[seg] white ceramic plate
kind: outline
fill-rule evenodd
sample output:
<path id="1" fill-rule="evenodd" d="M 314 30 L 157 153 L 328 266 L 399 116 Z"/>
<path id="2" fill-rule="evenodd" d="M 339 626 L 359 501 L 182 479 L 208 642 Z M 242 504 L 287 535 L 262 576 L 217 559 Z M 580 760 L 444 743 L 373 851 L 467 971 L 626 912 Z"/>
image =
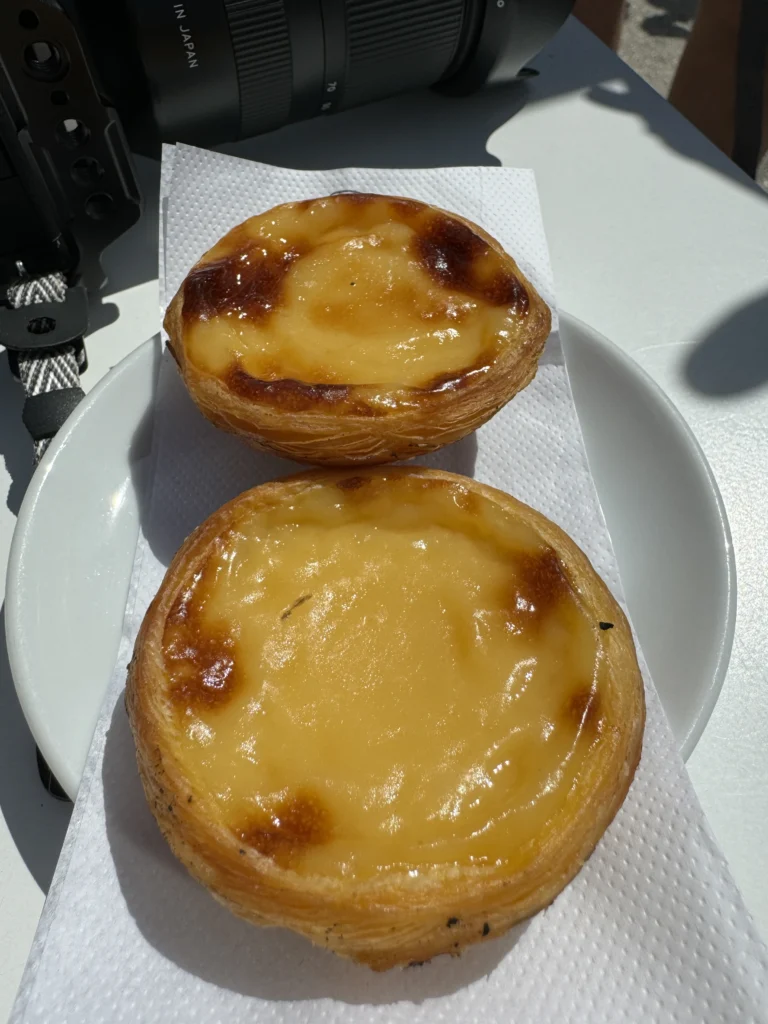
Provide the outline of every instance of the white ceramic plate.
<path id="1" fill-rule="evenodd" d="M 21 705 L 40 749 L 65 790 L 75 798 L 93 730 L 118 647 L 139 522 L 136 480 L 149 446 L 149 423 L 159 352 L 157 342 L 147 342 L 112 371 L 76 410 L 37 470 L 22 504 L 9 561 L 6 610 L 9 657 Z M 690 754 L 718 697 L 730 653 L 735 613 L 735 570 L 727 521 L 719 492 L 703 453 L 676 409 L 643 371 L 608 341 L 580 322 L 563 314 L 561 333 L 590 461 L 616 551 L 631 615 L 657 688 L 684 756 Z"/>

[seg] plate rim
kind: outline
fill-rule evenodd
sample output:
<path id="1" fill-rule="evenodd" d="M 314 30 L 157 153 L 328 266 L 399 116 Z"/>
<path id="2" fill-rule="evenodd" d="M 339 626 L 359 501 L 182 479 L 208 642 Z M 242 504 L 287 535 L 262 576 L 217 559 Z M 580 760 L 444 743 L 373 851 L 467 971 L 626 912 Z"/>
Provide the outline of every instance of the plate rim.
<path id="1" fill-rule="evenodd" d="M 151 337 L 138 346 L 105 374 L 88 393 L 51 444 L 34 473 L 21 504 L 9 551 L 5 593 L 5 629 L 8 654 L 15 690 L 32 735 L 53 772 L 74 800 L 80 781 L 71 778 L 72 773 L 56 750 L 56 741 L 41 711 L 42 702 L 34 697 L 35 687 L 28 682 L 31 669 L 24 654 L 19 631 L 20 602 L 19 597 L 21 570 L 26 550 L 30 523 L 53 464 L 61 451 L 67 446 L 73 433 L 104 391 L 137 363 L 150 358 L 155 342 Z M 680 744 L 683 760 L 688 760 L 709 721 L 722 689 L 730 660 L 735 632 L 737 595 L 736 563 L 730 526 L 724 501 L 712 469 L 698 440 L 682 413 L 662 388 L 636 360 L 595 328 L 561 309 L 558 315 L 567 335 L 570 325 L 583 332 L 599 346 L 604 356 L 610 358 L 632 377 L 639 378 L 646 388 L 666 411 L 685 439 L 688 451 L 714 502 L 714 508 L 724 544 L 720 550 L 725 560 L 726 612 L 715 666 L 698 709 Z M 567 342 L 563 347 L 567 364 Z"/>
<path id="2" fill-rule="evenodd" d="M 34 684 L 21 685 L 20 676 L 31 676 L 32 672 L 25 655 L 19 624 L 20 609 L 21 567 L 27 547 L 28 528 L 53 464 L 62 450 L 67 446 L 73 433 L 103 392 L 135 364 L 151 356 L 154 338 L 144 341 L 108 371 L 93 387 L 79 404 L 52 441 L 34 472 L 21 503 L 10 546 L 6 573 L 5 596 L 5 639 L 14 688 L 32 737 L 53 774 L 74 802 L 81 779 L 77 779 L 77 785 L 70 785 L 72 772 L 58 752 L 56 743 L 44 715 L 40 713 L 41 702 L 36 700 Z"/>
<path id="3" fill-rule="evenodd" d="M 696 435 L 681 411 L 660 385 L 639 362 L 591 325 L 571 314 L 560 311 L 561 321 L 570 322 L 594 337 L 607 356 L 641 379 L 681 429 L 698 469 L 709 485 L 708 490 L 713 497 L 717 518 L 724 542 L 721 552 L 725 557 L 726 583 L 726 611 L 723 634 L 720 640 L 716 665 L 700 709 L 679 746 L 684 763 L 688 761 L 710 719 L 722 689 L 730 662 L 735 634 L 737 606 L 737 579 L 736 562 L 732 534 L 724 500 L 712 468 Z"/>

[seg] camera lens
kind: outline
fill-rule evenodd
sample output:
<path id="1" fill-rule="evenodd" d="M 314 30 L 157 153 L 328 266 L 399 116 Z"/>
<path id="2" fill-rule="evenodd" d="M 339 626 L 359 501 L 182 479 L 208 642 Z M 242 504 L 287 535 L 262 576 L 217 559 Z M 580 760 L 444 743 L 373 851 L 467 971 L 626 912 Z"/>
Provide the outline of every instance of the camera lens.
<path id="1" fill-rule="evenodd" d="M 206 145 L 257 135 L 295 121 L 348 108 L 408 90 L 433 85 L 452 93 L 470 92 L 490 79 L 512 78 L 558 28 L 570 11 L 572 0 L 121 0 L 121 32 L 115 34 L 115 5 L 105 5 L 102 0 L 70 0 L 106 93 L 121 113 L 131 143 L 140 150 L 155 150 L 160 141 L 182 141 Z M 110 7 L 109 23 L 103 13 Z"/>

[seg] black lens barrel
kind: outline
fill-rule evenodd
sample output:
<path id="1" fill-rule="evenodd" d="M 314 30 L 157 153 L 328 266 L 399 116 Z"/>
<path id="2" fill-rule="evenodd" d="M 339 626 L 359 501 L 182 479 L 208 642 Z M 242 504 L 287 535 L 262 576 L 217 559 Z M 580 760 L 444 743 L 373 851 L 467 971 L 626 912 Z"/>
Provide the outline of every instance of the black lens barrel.
<path id="1" fill-rule="evenodd" d="M 291 122 L 352 107 L 408 90 L 438 84 L 448 92 L 468 93 L 490 79 L 514 77 L 522 66 L 558 28 L 570 10 L 573 0 L 112 0 L 64 0 L 73 5 L 107 94 L 122 114 L 130 140 L 140 151 L 156 150 L 159 140 L 209 145 L 263 133 Z M 119 35 L 112 27 L 120 20 Z"/>
<path id="2" fill-rule="evenodd" d="M 223 0 L 230 32 L 240 95 L 240 113 L 238 137 L 246 137 L 278 127 L 290 120 L 293 85 L 293 63 L 288 21 L 283 0 Z"/>
<path id="3" fill-rule="evenodd" d="M 458 47 L 467 0 L 223 0 L 230 28 L 241 97 L 241 138 L 257 134 L 286 123 L 361 104 L 433 82 L 446 71 Z"/>
<path id="4" fill-rule="evenodd" d="M 348 44 L 347 73 L 342 100 L 344 109 L 407 90 L 432 84 L 443 75 L 458 47 L 463 19 L 465 0 L 346 0 Z"/>
<path id="5" fill-rule="evenodd" d="M 347 31 L 346 0 L 320 0 L 324 34 L 324 71 L 322 84 L 321 113 L 332 113 L 340 109 L 346 78 L 347 56 Z"/>
<path id="6" fill-rule="evenodd" d="M 241 97 L 235 52 L 223 0 L 88 0 L 65 0 L 82 37 L 105 94 L 119 111 L 130 143 L 136 151 L 156 154 L 161 141 L 181 141 L 205 146 L 240 137 Z M 245 66 L 248 47 L 243 47 L 238 57 Z"/>
<path id="7" fill-rule="evenodd" d="M 284 0 L 288 19 L 293 61 L 293 95 L 290 113 L 290 121 L 303 120 L 314 116 L 320 111 L 324 70 L 323 22 L 319 0 Z"/>

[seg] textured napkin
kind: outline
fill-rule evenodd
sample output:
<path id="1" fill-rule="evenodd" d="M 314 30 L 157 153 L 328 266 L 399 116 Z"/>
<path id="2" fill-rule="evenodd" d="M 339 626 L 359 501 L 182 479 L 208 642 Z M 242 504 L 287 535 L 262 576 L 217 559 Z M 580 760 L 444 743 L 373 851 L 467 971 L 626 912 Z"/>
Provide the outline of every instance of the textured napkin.
<path id="1" fill-rule="evenodd" d="M 153 484 L 143 500 L 142 524 L 117 667 L 92 747 L 71 825 L 12 1017 L 14 1022 L 162 1022 L 168 1024 L 323 1021 L 327 1024 L 553 1022 L 768 1022 L 768 957 L 705 821 L 644 665 L 648 714 L 642 761 L 625 803 L 585 867 L 548 910 L 494 942 L 417 968 L 378 974 L 339 959 L 287 931 L 254 929 L 233 917 L 187 876 L 166 847 L 143 800 L 121 694 L 135 632 L 175 550 L 186 534 L 223 502 L 253 484 L 294 470 L 293 464 L 257 454 L 207 424 L 192 405 L 167 354 L 161 366 L 153 439 Z M 349 188 L 417 197 L 455 211 L 485 226 L 510 251 L 547 301 L 554 306 L 550 268 L 532 172 L 488 167 L 422 171 L 353 169 L 310 173 L 269 167 L 184 147 L 164 150 L 160 293 L 169 300 L 194 260 L 235 222 L 280 202 Z M 622 603 L 617 566 L 586 459 L 557 332 L 550 338 L 536 380 L 475 435 L 421 462 L 469 474 L 512 493 L 557 521 L 581 546 Z"/>

